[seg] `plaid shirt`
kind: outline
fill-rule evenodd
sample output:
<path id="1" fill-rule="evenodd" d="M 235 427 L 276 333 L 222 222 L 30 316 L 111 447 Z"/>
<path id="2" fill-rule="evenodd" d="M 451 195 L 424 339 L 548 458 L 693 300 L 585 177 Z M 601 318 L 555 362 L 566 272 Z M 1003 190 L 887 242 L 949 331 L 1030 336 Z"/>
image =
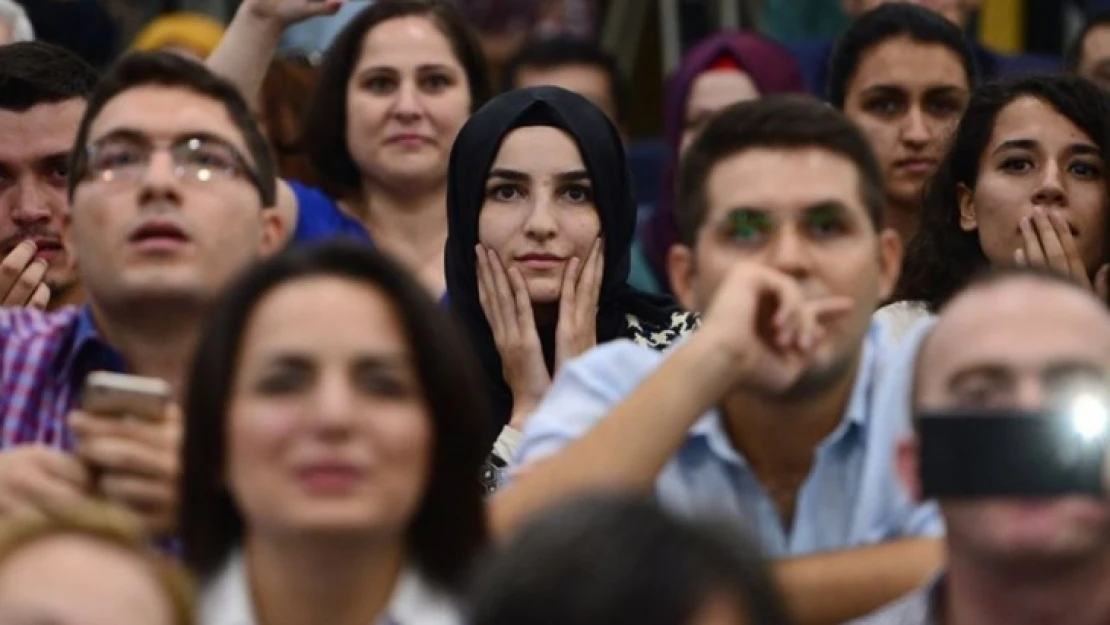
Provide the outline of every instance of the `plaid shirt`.
<path id="1" fill-rule="evenodd" d="M 67 307 L 51 314 L 23 308 L 0 308 L 0 450 L 34 442 L 68 450 L 73 448 L 73 437 L 67 426 L 67 415 L 77 404 L 85 377 L 94 370 L 123 372 L 125 368 L 121 357 L 99 337 L 89 307 Z"/>

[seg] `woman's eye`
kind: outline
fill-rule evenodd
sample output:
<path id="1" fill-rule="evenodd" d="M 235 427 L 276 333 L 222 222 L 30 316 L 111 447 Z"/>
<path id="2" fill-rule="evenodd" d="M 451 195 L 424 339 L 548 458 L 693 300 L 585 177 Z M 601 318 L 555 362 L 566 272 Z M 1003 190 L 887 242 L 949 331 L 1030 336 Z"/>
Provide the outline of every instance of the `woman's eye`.
<path id="1" fill-rule="evenodd" d="M 270 373 L 260 379 L 257 385 L 258 391 L 265 395 L 276 395 L 291 394 L 305 389 L 311 382 L 311 377 L 307 371 L 297 370 L 284 370 Z"/>
<path id="2" fill-rule="evenodd" d="M 497 201 L 507 202 L 517 199 L 524 195 L 516 185 L 498 185 L 489 189 L 487 193 L 488 197 Z"/>
<path id="3" fill-rule="evenodd" d="M 388 375 L 378 372 L 366 372 L 357 374 L 355 383 L 368 395 L 394 398 L 406 396 L 409 389 L 407 384 L 396 376 Z"/>
<path id="4" fill-rule="evenodd" d="M 563 196 L 569 201 L 573 203 L 587 203 L 592 201 L 592 189 L 583 185 L 575 185 L 567 188 L 563 191 Z"/>
<path id="5" fill-rule="evenodd" d="M 876 98 L 865 103 L 863 107 L 866 111 L 875 115 L 886 116 L 891 116 L 897 114 L 902 108 L 901 104 L 898 100 L 891 98 Z"/>
<path id="6" fill-rule="evenodd" d="M 451 82 L 447 76 L 441 75 L 431 75 L 422 79 L 421 83 L 424 88 L 431 91 L 438 91 L 450 86 Z"/>
<path id="7" fill-rule="evenodd" d="M 1012 173 L 1023 173 L 1029 171 L 1033 168 L 1033 162 L 1027 158 L 1021 157 L 1019 158 L 1009 158 L 1004 160 L 1000 165 L 1001 170 Z"/>
<path id="8" fill-rule="evenodd" d="M 374 93 L 383 93 L 387 92 L 393 87 L 394 83 L 392 79 L 382 76 L 378 76 L 365 79 L 362 84 L 363 88 Z"/>
<path id="9" fill-rule="evenodd" d="M 1101 173 L 1101 169 L 1096 164 L 1081 162 L 1071 164 L 1070 169 L 1072 173 L 1082 178 L 1089 179 L 1094 179 L 1100 177 Z"/>
<path id="10" fill-rule="evenodd" d="M 963 107 L 961 103 L 955 100 L 949 99 L 943 99 L 930 102 L 928 106 L 929 111 L 935 116 L 944 117 L 960 113 Z"/>

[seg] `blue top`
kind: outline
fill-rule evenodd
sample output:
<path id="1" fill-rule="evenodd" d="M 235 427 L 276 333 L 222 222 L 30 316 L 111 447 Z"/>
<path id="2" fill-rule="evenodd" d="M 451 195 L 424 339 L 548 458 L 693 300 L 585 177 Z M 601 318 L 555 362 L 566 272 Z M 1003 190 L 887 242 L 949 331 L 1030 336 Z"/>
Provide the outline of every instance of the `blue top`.
<path id="1" fill-rule="evenodd" d="M 288 183 L 296 198 L 297 206 L 297 220 L 291 244 L 301 244 L 341 236 L 350 236 L 372 245 L 373 241 L 364 226 L 359 221 L 344 213 L 332 199 L 318 189 L 290 181 Z"/>
<path id="2" fill-rule="evenodd" d="M 934 503 L 917 504 L 899 482 L 895 464 L 897 444 L 910 435 L 904 416 L 886 411 L 880 380 L 908 375 L 909 371 L 892 368 L 882 326 L 874 322 L 865 340 L 860 367 L 848 406 L 839 425 L 816 449 L 813 467 L 799 491 L 793 527 L 784 526 L 775 504 L 748 463 L 732 445 L 716 410 L 705 413 L 689 432 L 685 442 L 656 478 L 655 496 L 662 505 L 679 514 L 695 517 L 723 517 L 744 523 L 771 559 L 870 545 L 905 537 L 944 535 L 943 521 Z M 667 354 L 623 340 L 601 345 L 569 364 L 558 374 L 536 413 L 527 421 L 516 464 L 526 464 L 560 451 L 595 425 L 665 361 Z"/>

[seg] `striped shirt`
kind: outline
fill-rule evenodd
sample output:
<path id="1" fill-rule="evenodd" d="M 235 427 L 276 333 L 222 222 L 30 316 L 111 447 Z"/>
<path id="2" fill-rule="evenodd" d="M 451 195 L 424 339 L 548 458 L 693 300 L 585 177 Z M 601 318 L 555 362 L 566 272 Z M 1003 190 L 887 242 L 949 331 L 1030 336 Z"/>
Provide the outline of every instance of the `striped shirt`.
<path id="1" fill-rule="evenodd" d="M 121 356 L 101 339 L 96 329 L 90 309 L 85 306 L 66 308 L 49 313 L 23 308 L 0 308 L 0 450 L 19 445 L 36 443 L 69 450 L 73 448 L 73 437 L 67 425 L 67 415 L 78 403 L 82 384 L 89 373 L 98 370 L 124 372 L 125 368 Z"/>

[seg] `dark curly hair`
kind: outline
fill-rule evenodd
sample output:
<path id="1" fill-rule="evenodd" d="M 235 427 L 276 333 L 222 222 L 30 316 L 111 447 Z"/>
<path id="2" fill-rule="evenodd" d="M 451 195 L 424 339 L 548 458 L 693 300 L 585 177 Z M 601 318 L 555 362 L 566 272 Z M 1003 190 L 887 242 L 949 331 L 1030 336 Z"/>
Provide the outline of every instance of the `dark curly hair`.
<path id="1" fill-rule="evenodd" d="M 918 233 L 908 245 L 901 277 L 891 301 L 915 301 L 925 303 L 929 311 L 935 312 L 974 276 L 990 264 L 982 249 L 979 233 L 961 229 L 958 191 L 961 186 L 974 190 L 980 171 L 980 160 L 990 142 L 998 115 L 1011 103 L 1023 97 L 1036 97 L 1070 120 L 1096 144 L 1104 155 L 1110 154 L 1110 99 L 1098 86 L 1082 78 L 1061 75 L 1021 78 L 984 85 L 974 93 L 953 137 L 948 153 L 931 181 L 925 186 Z"/>

